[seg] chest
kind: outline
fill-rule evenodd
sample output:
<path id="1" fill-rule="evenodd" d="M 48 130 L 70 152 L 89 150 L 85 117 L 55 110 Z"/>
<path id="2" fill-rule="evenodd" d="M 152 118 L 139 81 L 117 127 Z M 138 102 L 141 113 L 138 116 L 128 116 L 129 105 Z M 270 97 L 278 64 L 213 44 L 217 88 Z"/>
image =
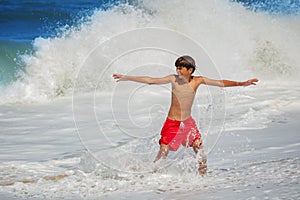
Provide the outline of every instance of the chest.
<path id="1" fill-rule="evenodd" d="M 172 84 L 172 91 L 177 97 L 184 98 L 190 98 L 194 97 L 197 89 L 194 85 L 189 83 L 182 84 L 178 84 L 174 83 L 176 84 Z"/>

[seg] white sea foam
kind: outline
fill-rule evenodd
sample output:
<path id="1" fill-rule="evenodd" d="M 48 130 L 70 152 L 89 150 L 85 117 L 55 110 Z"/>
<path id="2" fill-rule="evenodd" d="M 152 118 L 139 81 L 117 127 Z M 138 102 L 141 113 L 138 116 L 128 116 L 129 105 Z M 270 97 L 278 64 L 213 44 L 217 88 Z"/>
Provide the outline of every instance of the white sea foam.
<path id="1" fill-rule="evenodd" d="M 101 84 L 107 83 L 99 90 L 111 89 L 113 82 L 109 79 L 110 73 L 117 70 L 127 72 L 129 66 L 133 67 L 144 66 L 152 64 L 143 59 L 149 58 L 154 64 L 168 66 L 171 70 L 176 56 L 185 53 L 189 53 L 196 58 L 200 73 L 204 75 L 211 75 L 216 78 L 244 79 L 255 75 L 262 79 L 272 79 L 276 77 L 292 77 L 300 71 L 298 54 L 299 50 L 299 16 L 289 16 L 283 17 L 251 12 L 247 10 L 239 4 L 231 3 L 222 0 L 212 1 L 198 1 L 194 0 L 184 3 L 180 0 L 169 2 L 157 0 L 153 1 L 140 1 L 134 6 L 126 4 L 120 5 L 105 11 L 96 10 L 88 22 L 84 22 L 77 27 L 69 28 L 63 31 L 58 37 L 50 38 L 36 38 L 33 43 L 35 51 L 34 55 L 26 55 L 22 57 L 27 69 L 21 79 L 1 91 L 1 104 L 12 102 L 39 102 L 55 98 L 59 96 L 72 94 L 74 85 L 80 86 L 80 91 L 93 91 L 99 78 L 105 79 Z M 182 44 L 181 38 L 172 38 L 173 46 L 164 47 L 165 55 L 157 48 L 141 53 L 146 47 L 139 50 L 132 46 L 126 47 L 129 36 L 123 40 L 116 40 L 122 33 L 148 27 L 157 27 L 170 30 L 169 37 L 173 37 L 171 31 L 182 34 L 201 46 L 215 64 L 215 68 L 219 72 L 217 76 L 206 71 L 210 66 L 194 52 L 192 47 L 183 51 L 178 50 Z M 148 48 L 157 46 L 158 41 L 163 43 L 167 36 L 158 30 L 148 43 Z M 83 74 L 82 69 L 88 65 L 88 72 L 78 79 L 78 73 Z M 132 32 L 131 37 L 140 41 L 138 37 L 143 37 Z M 127 52 L 135 49 L 136 55 Z M 112 63 L 110 72 L 105 69 Z M 181 14 L 188 10 L 189 15 Z M 122 63 L 117 62 L 121 59 Z"/>

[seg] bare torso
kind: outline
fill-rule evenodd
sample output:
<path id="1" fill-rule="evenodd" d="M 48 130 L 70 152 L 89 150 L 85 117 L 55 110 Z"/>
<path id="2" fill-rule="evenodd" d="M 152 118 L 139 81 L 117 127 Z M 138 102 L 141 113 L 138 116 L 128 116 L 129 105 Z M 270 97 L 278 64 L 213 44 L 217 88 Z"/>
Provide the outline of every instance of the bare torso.
<path id="1" fill-rule="evenodd" d="M 196 91 L 199 85 L 196 80 L 197 78 L 192 76 L 190 80 L 181 79 L 176 75 L 175 74 L 172 80 L 172 97 L 170 109 L 168 114 L 168 118 L 175 120 L 182 121 L 190 117 L 191 115 L 191 110 L 193 102 L 195 97 Z"/>

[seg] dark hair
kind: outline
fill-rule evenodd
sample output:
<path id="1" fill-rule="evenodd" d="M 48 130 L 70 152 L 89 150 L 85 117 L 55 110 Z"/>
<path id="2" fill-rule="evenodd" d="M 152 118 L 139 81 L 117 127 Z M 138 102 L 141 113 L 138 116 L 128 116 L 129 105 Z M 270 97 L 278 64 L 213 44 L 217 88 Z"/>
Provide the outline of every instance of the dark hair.
<path id="1" fill-rule="evenodd" d="M 188 69 L 193 68 L 192 74 L 194 72 L 196 67 L 194 59 L 192 57 L 185 55 L 187 56 L 182 56 L 178 58 L 175 62 L 175 66 L 177 67 L 182 66 L 180 67 L 184 67 Z"/>

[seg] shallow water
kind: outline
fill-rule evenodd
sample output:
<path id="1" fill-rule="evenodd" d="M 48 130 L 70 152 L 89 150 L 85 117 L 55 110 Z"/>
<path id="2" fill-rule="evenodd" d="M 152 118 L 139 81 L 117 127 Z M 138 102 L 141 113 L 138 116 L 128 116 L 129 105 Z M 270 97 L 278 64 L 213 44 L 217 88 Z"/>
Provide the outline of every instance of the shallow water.
<path id="1" fill-rule="evenodd" d="M 151 109 L 158 99 L 162 100 L 159 109 L 164 109 L 168 102 L 163 103 L 164 95 L 152 96 L 151 87 L 144 88 L 147 92 L 143 93 L 143 98 L 134 96 L 131 101 L 141 101 L 136 103 L 128 119 L 128 112 L 122 109 L 128 100 L 118 100 L 118 105 L 112 104 L 114 98 L 118 99 L 118 95 L 112 96 L 107 94 L 85 95 L 72 102 L 69 98 L 61 99 L 47 104 L 37 105 L 2 106 L 1 111 L 1 187 L 1 192 L 21 198 L 73 198 L 77 199 L 86 198 L 112 198 L 122 194 L 127 199 L 142 197 L 156 197 L 178 199 L 182 197 L 195 198 L 195 195 L 204 195 L 208 199 L 216 199 L 225 194 L 227 198 L 236 197 L 240 199 L 253 197 L 284 198 L 298 198 L 299 194 L 296 189 L 299 182 L 299 147 L 300 141 L 296 141 L 298 126 L 293 115 L 284 111 L 292 106 L 299 110 L 295 96 L 284 95 L 288 91 L 276 89 L 277 100 L 271 98 L 270 94 L 264 96 L 263 92 L 269 87 L 263 85 L 250 88 L 237 89 L 231 88 L 226 97 L 236 100 L 226 103 L 227 110 L 224 127 L 227 131 L 219 133 L 214 127 L 208 128 L 209 124 L 202 124 L 200 129 L 204 137 L 205 148 L 208 154 L 208 174 L 204 177 L 198 176 L 195 158 L 191 149 L 180 148 L 179 152 L 171 152 L 167 160 L 158 164 L 160 170 L 156 173 L 152 173 L 155 167 L 152 162 L 158 150 L 159 131 L 164 120 L 165 112 L 146 113 Z M 103 98 L 100 105 L 89 104 L 94 97 L 99 95 Z M 239 125 L 240 129 L 249 129 L 247 131 L 225 128 L 231 124 Z M 251 103 L 251 107 L 255 112 L 243 109 L 243 106 Z M 247 116 L 248 121 L 240 124 L 241 116 Z M 202 110 L 203 115 L 209 116 L 209 111 Z M 77 110 L 74 102 L 82 107 Z M 269 125 L 273 127 L 266 129 L 261 129 Z M 150 104 L 141 104 L 146 100 Z M 249 127 L 249 124 L 256 124 L 256 126 Z M 258 99 L 255 104 L 252 99 Z M 116 110 L 113 116 L 111 110 Z M 100 118 L 94 118 L 98 113 Z M 200 118 L 196 122 L 201 124 Z M 279 92 L 284 93 L 279 96 Z M 197 108 L 197 103 L 193 111 Z"/>
<path id="2" fill-rule="evenodd" d="M 34 39 L 27 51 L 18 47 L 4 48 L 10 53 L 1 72 L 6 81 L 1 80 L 0 101 L 0 186 L 1 198 L 74 199 L 112 199 L 116 198 L 133 199 L 141 198 L 146 199 L 160 198 L 164 199 L 197 198 L 214 199 L 225 198 L 230 199 L 299 198 L 297 187 L 299 183 L 299 143 L 298 139 L 299 99 L 299 30 L 298 15 L 273 15 L 247 10 L 242 5 L 225 1 L 191 1 L 184 5 L 180 0 L 171 2 L 156 0 L 117 5 L 105 10 L 96 10 L 76 27 L 65 27 L 57 36 Z M 197 94 L 192 112 L 202 134 L 208 158 L 208 174 L 203 177 L 197 175 L 196 159 L 192 150 L 183 148 L 176 152 L 171 152 L 167 160 L 156 165 L 152 162 L 158 150 L 159 134 L 170 104 L 170 85 L 144 85 L 127 82 L 115 83 L 111 76 L 115 72 L 133 75 L 148 75 L 157 77 L 174 73 L 173 61 L 181 54 L 189 54 L 196 58 L 197 68 L 195 75 L 203 75 L 218 79 L 244 80 L 257 76 L 260 80 L 257 86 L 220 89 L 212 87 L 201 86 Z M 190 10 L 190 15 L 177 15 L 182 10 Z M 12 41 L 21 46 L 29 41 Z M 11 55 L 19 50 L 23 50 L 14 59 Z M 158 172 L 152 173 L 158 167 Z"/>

